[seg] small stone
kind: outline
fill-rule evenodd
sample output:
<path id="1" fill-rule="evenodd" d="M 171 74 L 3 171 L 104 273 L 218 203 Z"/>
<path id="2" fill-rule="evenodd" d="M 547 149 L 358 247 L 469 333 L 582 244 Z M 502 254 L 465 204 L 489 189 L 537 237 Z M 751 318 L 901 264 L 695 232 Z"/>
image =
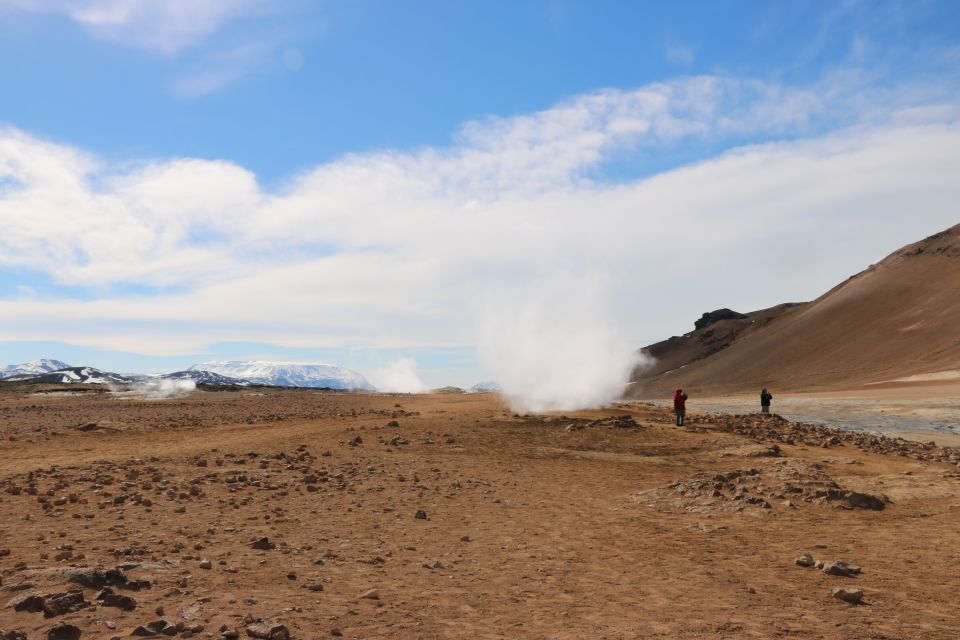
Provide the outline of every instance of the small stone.
<path id="1" fill-rule="evenodd" d="M 426 512 L 422 510 L 417 510 L 415 514 L 415 518 L 424 520 L 428 519 L 428 517 Z"/>
<path id="2" fill-rule="evenodd" d="M 860 566 L 850 565 L 841 560 L 834 560 L 823 563 L 822 572 L 829 575 L 845 577 L 858 575 L 862 572 Z"/>
<path id="3" fill-rule="evenodd" d="M 276 545 L 269 541 L 268 537 L 262 537 L 250 544 L 251 548 L 259 550 L 270 550 L 275 549 Z"/>
<path id="4" fill-rule="evenodd" d="M 801 556 L 795 559 L 795 565 L 803 567 L 813 567 L 815 563 L 814 558 L 808 553 L 806 553 Z"/>
<path id="5" fill-rule="evenodd" d="M 128 611 L 134 611 L 137 605 L 136 601 L 131 597 L 115 593 L 109 588 L 104 588 L 95 596 L 95 600 L 99 601 L 104 606 L 113 607 Z"/>
<path id="6" fill-rule="evenodd" d="M 246 632 L 249 637 L 265 640 L 289 640 L 290 636 L 288 630 L 283 624 L 260 621 L 255 623 L 247 625 L 245 628 Z"/>
<path id="7" fill-rule="evenodd" d="M 45 596 L 35 593 L 27 593 L 16 596 L 9 601 L 5 607 L 12 608 L 16 611 L 37 612 L 43 611 Z"/>
<path id="8" fill-rule="evenodd" d="M 47 596 L 44 601 L 43 608 L 45 617 L 54 617 L 79 610 L 88 604 L 84 597 L 82 590 L 78 590 L 65 593 L 58 593 Z"/>
<path id="9" fill-rule="evenodd" d="M 858 588 L 834 587 L 831 592 L 834 598 L 853 604 L 859 604 L 862 602 L 863 594 L 863 590 Z"/>
<path id="10" fill-rule="evenodd" d="M 210 560 L 205 558 L 201 560 L 199 564 L 199 568 L 203 569 L 208 570 L 212 568 L 212 564 Z"/>
<path id="11" fill-rule="evenodd" d="M 131 633 L 131 636 L 142 637 L 153 637 L 157 635 L 157 633 L 153 631 L 142 625 L 138 625 Z"/>
<path id="12" fill-rule="evenodd" d="M 163 619 L 159 619 L 147 623 L 146 627 L 150 630 L 156 633 L 161 633 L 168 628 L 173 626 L 167 620 Z"/>
<path id="13" fill-rule="evenodd" d="M 81 630 L 76 626 L 60 622 L 51 627 L 47 633 L 47 640 L 79 640 L 81 637 Z"/>
<path id="14" fill-rule="evenodd" d="M 380 598 L 379 592 L 377 589 L 373 588 L 361 594 L 360 598 L 363 599 L 379 600 Z"/>

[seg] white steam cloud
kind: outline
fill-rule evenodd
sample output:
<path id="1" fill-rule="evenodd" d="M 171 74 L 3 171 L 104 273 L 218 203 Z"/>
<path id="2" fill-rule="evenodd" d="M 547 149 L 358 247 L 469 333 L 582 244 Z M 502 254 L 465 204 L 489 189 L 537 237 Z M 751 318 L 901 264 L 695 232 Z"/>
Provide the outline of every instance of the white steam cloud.
<path id="1" fill-rule="evenodd" d="M 418 374 L 416 362 L 414 358 L 405 357 L 396 359 L 380 369 L 367 376 L 378 391 L 392 393 L 419 393 L 425 390 L 425 386 Z"/>
<path id="2" fill-rule="evenodd" d="M 648 361 L 648 357 L 637 353 L 617 331 L 611 308 L 596 281 L 584 278 L 558 278 L 535 290 L 522 288 L 490 295 L 480 316 L 479 359 L 492 373 L 502 389 L 501 393 L 514 410 L 535 412 L 603 407 L 619 399 L 628 383 L 631 372 Z"/>
<path id="3" fill-rule="evenodd" d="M 157 379 L 134 384 L 122 390 L 111 388 L 114 395 L 129 398 L 152 399 L 156 400 L 186 396 L 196 390 L 196 384 L 194 380 L 188 379 L 177 380 L 165 379 Z"/>

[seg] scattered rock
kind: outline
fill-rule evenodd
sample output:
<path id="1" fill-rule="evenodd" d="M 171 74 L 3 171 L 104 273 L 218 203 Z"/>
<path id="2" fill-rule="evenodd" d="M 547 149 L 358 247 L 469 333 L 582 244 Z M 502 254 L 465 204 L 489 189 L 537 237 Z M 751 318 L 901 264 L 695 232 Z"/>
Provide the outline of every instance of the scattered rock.
<path id="1" fill-rule="evenodd" d="M 93 598 L 104 606 L 118 608 L 125 611 L 132 611 L 136 609 L 137 604 L 135 599 L 131 597 L 114 593 L 113 590 L 107 587 L 102 590 Z"/>
<path id="2" fill-rule="evenodd" d="M 836 483 L 819 465 L 793 459 L 782 459 L 766 463 L 758 468 L 736 469 L 720 474 L 701 472 L 668 485 L 636 494 L 633 499 L 637 502 L 666 510 L 701 512 L 722 510 L 743 512 L 746 505 L 757 506 L 763 509 L 773 509 L 767 498 L 790 502 L 790 509 L 805 504 L 846 508 L 881 508 L 887 500 L 847 490 Z"/>
<path id="3" fill-rule="evenodd" d="M 12 608 L 16 611 L 29 612 L 39 612 L 43 611 L 45 596 L 37 593 L 32 592 L 19 595 L 9 600 L 5 607 Z"/>
<path id="4" fill-rule="evenodd" d="M 245 631 L 249 637 L 266 640 L 289 640 L 290 636 L 289 631 L 284 625 L 261 620 L 245 627 Z"/>
<path id="5" fill-rule="evenodd" d="M 118 587 L 124 589 L 137 591 L 150 588 L 151 584 L 149 580 L 130 580 L 121 568 L 113 568 L 105 570 L 89 567 L 68 570 L 64 575 L 65 579 L 69 582 L 93 589 L 100 589 L 106 586 Z"/>
<path id="6" fill-rule="evenodd" d="M 81 590 L 68 592 L 51 594 L 44 599 L 43 608 L 45 618 L 54 617 L 77 611 L 88 604 Z"/>
<path id="7" fill-rule="evenodd" d="M 362 599 L 379 600 L 380 598 L 379 592 L 376 588 L 372 588 L 360 595 L 361 600 Z"/>
<path id="8" fill-rule="evenodd" d="M 885 509 L 886 505 L 890 500 L 885 496 L 875 496 L 870 494 L 852 491 L 847 491 L 840 497 L 853 508 L 875 510 L 879 511 Z"/>
<path id="9" fill-rule="evenodd" d="M 850 565 L 841 560 L 834 560 L 832 561 L 824 562 L 822 568 L 822 572 L 829 575 L 846 577 L 859 575 L 862 572 L 860 566 Z"/>
<path id="10" fill-rule="evenodd" d="M 252 549 L 263 550 L 272 550 L 276 548 L 275 544 L 269 541 L 268 537 L 262 537 L 254 541 L 251 545 L 250 545 Z"/>
<path id="11" fill-rule="evenodd" d="M 79 640 L 81 637 L 81 630 L 74 625 L 58 622 L 49 629 L 47 635 L 47 640 Z"/>
<path id="12" fill-rule="evenodd" d="M 427 513 L 423 510 L 417 510 L 415 514 L 415 518 L 418 519 L 424 520 L 428 519 Z"/>
<path id="13" fill-rule="evenodd" d="M 831 590 L 831 592 L 834 598 L 852 604 L 858 604 L 862 603 L 863 595 L 863 590 L 858 588 L 836 587 Z"/>
<path id="14" fill-rule="evenodd" d="M 806 553 L 801 556 L 795 559 L 795 564 L 802 567 L 814 567 L 814 558 L 808 553 Z"/>

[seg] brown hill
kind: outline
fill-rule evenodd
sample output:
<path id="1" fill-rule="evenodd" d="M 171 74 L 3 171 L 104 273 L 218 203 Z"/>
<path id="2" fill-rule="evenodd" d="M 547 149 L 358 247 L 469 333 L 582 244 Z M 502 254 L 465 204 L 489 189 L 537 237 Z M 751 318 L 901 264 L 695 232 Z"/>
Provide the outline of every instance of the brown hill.
<path id="1" fill-rule="evenodd" d="M 700 394 L 755 391 L 763 386 L 794 391 L 851 388 L 908 377 L 960 370 L 960 224 L 901 249 L 809 303 L 785 304 L 745 315 L 723 310 L 704 315 L 692 332 L 644 348 L 657 362 L 653 368 L 635 373 L 628 395 L 632 397 L 660 397 L 678 386 L 694 389 Z"/>

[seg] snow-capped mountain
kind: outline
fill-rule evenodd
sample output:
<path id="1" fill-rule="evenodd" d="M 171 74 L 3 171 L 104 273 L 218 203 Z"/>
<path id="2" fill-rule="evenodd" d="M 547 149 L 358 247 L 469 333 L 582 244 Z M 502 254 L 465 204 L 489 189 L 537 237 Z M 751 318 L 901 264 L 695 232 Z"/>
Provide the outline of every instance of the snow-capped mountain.
<path id="1" fill-rule="evenodd" d="M 29 376 L 38 375 L 58 370 L 70 368 L 70 365 L 58 360 L 44 358 L 17 365 L 10 365 L 0 369 L 0 380 L 14 376 Z"/>
<path id="2" fill-rule="evenodd" d="M 192 380 L 198 385 L 233 386 L 248 386 L 252 384 L 250 381 L 242 379 L 231 377 L 208 371 L 202 370 L 185 370 L 156 376 L 160 379 L 177 380 Z"/>
<path id="3" fill-rule="evenodd" d="M 64 384 L 80 383 L 85 384 L 128 384 L 131 379 L 116 373 L 102 371 L 91 367 L 67 367 L 54 371 L 41 373 L 33 375 L 27 374 L 11 376 L 4 380 L 9 381 L 14 381 L 31 383 Z"/>
<path id="4" fill-rule="evenodd" d="M 256 384 L 292 387 L 326 388 L 352 390 L 374 390 L 373 386 L 359 373 L 336 365 L 320 364 L 307 364 L 284 362 L 252 361 L 212 361 L 191 366 L 186 371 L 206 371 L 234 378 L 244 379 Z"/>
<path id="5" fill-rule="evenodd" d="M 499 392 L 502 390 L 501 386 L 497 383 L 493 381 L 484 381 L 476 384 L 469 388 L 467 392 L 474 393 Z"/>

